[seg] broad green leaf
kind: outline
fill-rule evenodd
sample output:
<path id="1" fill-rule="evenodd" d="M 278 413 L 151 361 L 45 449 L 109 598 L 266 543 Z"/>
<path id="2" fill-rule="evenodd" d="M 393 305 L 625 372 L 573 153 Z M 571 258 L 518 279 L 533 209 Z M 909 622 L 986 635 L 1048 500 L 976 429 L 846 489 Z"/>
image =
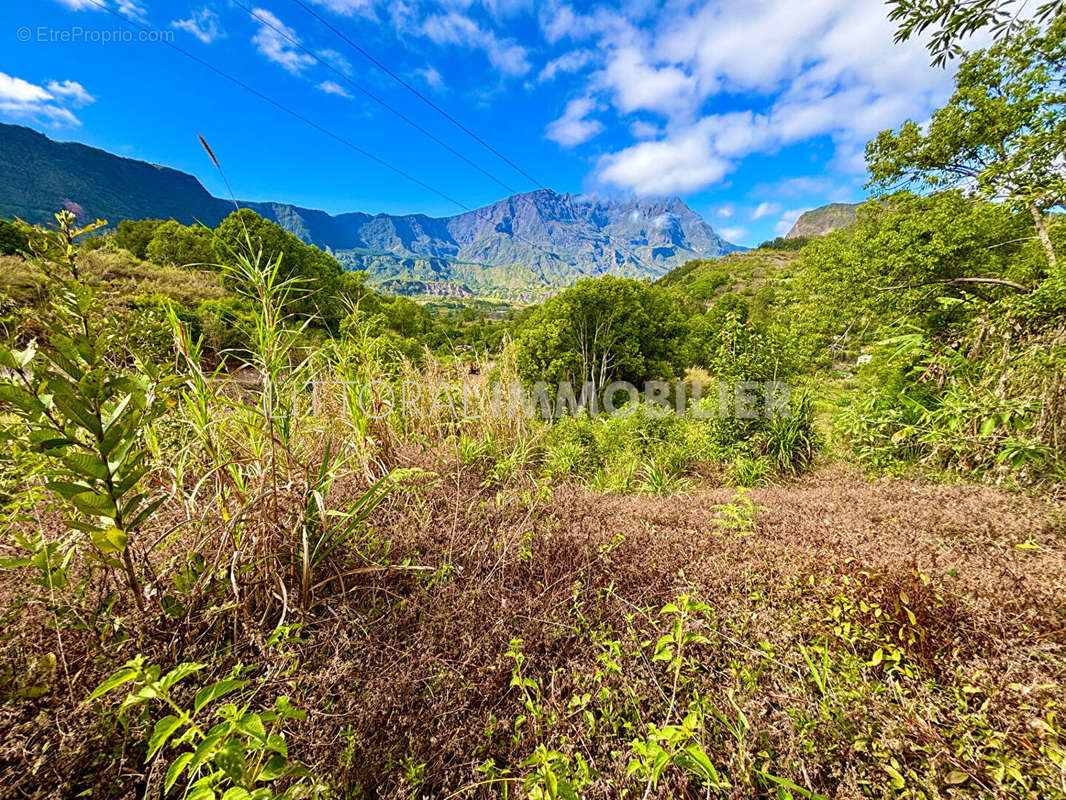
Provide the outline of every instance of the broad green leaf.
<path id="1" fill-rule="evenodd" d="M 97 698 L 117 687 L 136 678 L 141 670 L 132 666 L 128 666 L 120 670 L 105 680 L 90 694 L 88 699 L 92 700 Z"/>
<path id="2" fill-rule="evenodd" d="M 146 757 L 146 761 L 151 759 L 166 743 L 169 738 L 180 728 L 183 723 L 182 719 L 175 715 L 168 715 L 157 721 L 154 727 L 153 733 L 149 741 L 149 747 Z"/>
<path id="3" fill-rule="evenodd" d="M 45 488 L 61 496 L 65 499 L 70 500 L 76 495 L 83 493 L 87 491 L 91 491 L 91 487 L 83 483 L 74 483 L 58 481 L 45 483 Z"/>
<path id="4" fill-rule="evenodd" d="M 287 758 L 282 755 L 274 755 L 265 763 L 258 776 L 260 781 L 266 782 L 271 781 L 284 774 L 288 765 Z"/>
<path id="5" fill-rule="evenodd" d="M 267 739 L 266 744 L 266 748 L 274 751 L 278 753 L 284 758 L 288 758 L 288 751 L 286 739 L 281 734 L 271 734 Z"/>
<path id="6" fill-rule="evenodd" d="M 164 784 L 164 792 L 168 792 L 173 786 L 182 772 L 191 760 L 193 756 L 192 751 L 180 754 L 171 764 L 166 773 Z"/>
<path id="7" fill-rule="evenodd" d="M 161 679 L 161 685 L 164 690 L 168 690 L 185 678 L 205 668 L 205 664 L 193 662 L 184 662 L 171 670 Z"/>
<path id="8" fill-rule="evenodd" d="M 193 756 L 189 764 L 189 770 L 194 771 L 204 764 L 212 756 L 213 752 L 223 737 L 223 732 L 219 731 L 218 732 L 210 733 L 201 741 L 194 751 Z"/>
<path id="9" fill-rule="evenodd" d="M 34 563 L 34 559 L 30 557 L 22 557 L 20 558 L 0 558 L 0 569 L 20 568 L 23 567 L 28 566 Z"/>
<path id="10" fill-rule="evenodd" d="M 900 772 L 893 767 L 887 764 L 881 765 L 890 778 L 890 784 L 893 789 L 903 789 L 906 785 L 906 781 Z"/>
<path id="11" fill-rule="evenodd" d="M 69 498 L 71 503 L 81 512 L 89 515 L 114 518 L 116 511 L 114 504 L 106 494 L 94 492 L 83 492 Z"/>
<path id="12" fill-rule="evenodd" d="M 79 449 L 65 454 L 61 459 L 71 472 L 80 477 L 86 477 L 101 481 L 106 480 L 110 474 L 107 464 L 90 454 Z"/>
<path id="13" fill-rule="evenodd" d="M 259 715 L 254 713 L 249 713 L 241 717 L 237 724 L 238 730 L 255 739 L 260 743 L 265 743 L 267 738 L 266 730 Z"/>
<path id="14" fill-rule="evenodd" d="M 99 421 L 94 415 L 91 407 L 75 394 L 77 390 L 68 384 L 58 381 L 50 381 L 49 388 L 53 395 L 53 402 L 60 411 L 70 419 L 76 422 L 95 436 L 100 436 L 103 432 Z"/>
<path id="15" fill-rule="evenodd" d="M 243 744 L 238 739 L 231 739 L 226 745 L 215 752 L 213 759 L 214 763 L 223 771 L 230 780 L 237 782 L 242 780 L 247 769 Z"/>
<path id="16" fill-rule="evenodd" d="M 104 531 L 100 531 L 89 534 L 93 544 L 101 554 L 105 555 L 124 551 L 128 542 L 126 533 L 118 528 L 113 527 Z"/>
<path id="17" fill-rule="evenodd" d="M 241 689 L 246 685 L 245 681 L 229 678 L 204 687 L 197 691 L 194 700 L 194 713 L 198 713 L 207 705 L 212 702 L 237 690 Z"/>

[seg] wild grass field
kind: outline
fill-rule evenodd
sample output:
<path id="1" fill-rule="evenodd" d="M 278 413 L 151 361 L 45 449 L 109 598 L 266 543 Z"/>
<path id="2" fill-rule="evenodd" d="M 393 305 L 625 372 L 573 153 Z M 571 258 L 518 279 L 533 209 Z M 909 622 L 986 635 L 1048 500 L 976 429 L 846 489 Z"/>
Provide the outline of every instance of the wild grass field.
<path id="1" fill-rule="evenodd" d="M 437 315 L 411 299 L 375 294 L 331 257 L 244 208 L 213 229 L 158 220 L 87 223 L 62 210 L 50 227 L 0 222 L 0 599 L 0 797 L 266 800 L 270 798 L 1013 798 L 1066 798 L 1066 380 L 1066 273 L 1058 259 L 1066 237 L 1059 142 L 1066 142 L 1062 89 L 1066 19 L 1020 28 L 962 61 L 954 99 L 922 129 L 910 122 L 870 143 L 867 164 L 882 192 L 846 228 L 803 242 L 772 241 L 748 254 L 691 262 L 654 283 L 609 275 L 581 281 L 539 304 L 506 312 L 485 301 Z M 500 414 L 491 387 L 543 388 L 547 408 L 565 399 L 561 381 L 607 393 L 617 381 L 642 385 L 615 413 L 577 409 L 542 420 L 509 400 Z M 970 159 L 975 181 L 951 183 L 944 153 Z M 788 387 L 787 395 L 751 394 L 742 414 L 742 387 Z M 935 191 L 895 192 L 900 179 Z"/>

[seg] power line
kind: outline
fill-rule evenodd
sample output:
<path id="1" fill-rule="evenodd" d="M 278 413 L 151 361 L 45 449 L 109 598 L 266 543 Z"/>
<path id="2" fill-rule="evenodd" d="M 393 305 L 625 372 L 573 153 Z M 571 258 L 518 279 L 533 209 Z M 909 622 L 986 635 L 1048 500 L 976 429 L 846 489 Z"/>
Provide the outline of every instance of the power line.
<path id="1" fill-rule="evenodd" d="M 162 38 L 161 42 L 172 49 L 229 81 L 253 95 L 298 120 L 344 145 L 367 158 L 455 205 L 467 212 L 481 215 L 484 209 L 474 209 L 398 167 L 379 157 L 310 119 L 280 102 L 270 97 L 218 67 L 210 63 L 168 40 Z M 130 26 L 145 32 L 151 32 L 150 28 L 139 22 L 129 19 L 98 0 L 88 0 L 92 5 L 109 13 L 125 25 Z M 510 236 L 520 241 L 558 261 L 563 261 L 558 254 L 528 239 L 512 230 Z M 652 267 L 635 253 L 631 253 L 638 261 Z M 610 234 L 606 234 L 609 239 L 615 239 Z M 302 6 L 301 0 L 293 0 Z M 407 86 L 418 95 L 417 90 Z M 407 84 L 394 75 L 402 83 Z M 319 16 L 311 12 L 315 17 Z M 368 58 L 374 59 L 367 54 Z M 446 112 L 440 111 L 447 116 Z M 487 215 L 482 218 L 488 219 Z"/>
<path id="2" fill-rule="evenodd" d="M 370 61 L 377 67 L 443 116 L 539 188 L 547 189 L 543 184 L 453 116 L 431 99 L 426 96 L 342 32 L 301 0 L 292 0 L 350 46 Z"/>
<path id="3" fill-rule="evenodd" d="M 493 181 L 513 195 L 516 190 L 445 142 L 385 101 L 359 84 L 342 71 L 303 45 L 299 39 L 289 35 L 287 31 L 275 25 L 238 0 L 231 0 L 235 5 L 243 9 L 253 18 L 287 40 L 294 46 L 300 49 L 317 62 L 331 71 L 347 83 L 445 149 Z"/>
<path id="4" fill-rule="evenodd" d="M 239 79 L 168 40 L 160 39 L 162 43 L 282 111 L 357 152 L 367 158 L 431 192 L 466 211 L 473 211 L 470 207 L 396 166 L 366 150 L 347 139 L 329 130 L 245 83 Z M 136 21 L 128 19 L 98 0 L 87 0 L 94 6 L 108 12 L 128 26 L 133 26 L 144 32 L 152 33 L 150 28 Z"/>

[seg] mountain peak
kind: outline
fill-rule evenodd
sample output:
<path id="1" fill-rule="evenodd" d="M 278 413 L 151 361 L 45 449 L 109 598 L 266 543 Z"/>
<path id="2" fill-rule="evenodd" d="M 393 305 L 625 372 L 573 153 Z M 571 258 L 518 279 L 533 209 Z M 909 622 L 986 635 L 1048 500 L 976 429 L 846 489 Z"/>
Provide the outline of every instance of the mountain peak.
<path id="1" fill-rule="evenodd" d="M 599 198 L 540 189 L 511 196 L 469 212 L 440 218 L 419 214 L 397 215 L 354 212 L 338 215 L 276 202 L 241 202 L 303 240 L 331 251 L 346 268 L 365 269 L 375 284 L 459 284 L 481 293 L 514 294 L 533 288 L 548 292 L 564 287 L 580 278 L 608 274 L 647 278 L 659 276 L 690 259 L 716 257 L 741 248 L 722 240 L 704 220 L 677 197 L 649 199 Z M 187 224 L 198 222 L 213 226 L 232 211 L 232 204 L 211 196 L 193 176 L 82 145 L 57 143 L 31 129 L 0 124 L 0 216 L 18 215 L 31 221 L 47 221 L 58 207 L 78 207 L 85 217 L 107 219 L 114 224 L 123 219 L 172 218 Z"/>
<path id="2" fill-rule="evenodd" d="M 786 239 L 821 236 L 848 226 L 856 220 L 859 204 L 839 203 L 831 203 L 803 213 L 786 235 Z"/>

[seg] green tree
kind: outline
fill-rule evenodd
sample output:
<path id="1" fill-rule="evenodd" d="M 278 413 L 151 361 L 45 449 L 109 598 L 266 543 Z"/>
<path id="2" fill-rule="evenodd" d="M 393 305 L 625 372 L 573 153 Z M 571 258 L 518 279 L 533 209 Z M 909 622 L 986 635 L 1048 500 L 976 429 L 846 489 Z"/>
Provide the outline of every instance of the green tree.
<path id="1" fill-rule="evenodd" d="M 207 265 L 215 263 L 216 255 L 212 232 L 208 229 L 201 226 L 186 226 L 171 219 L 156 227 L 151 239 L 145 249 L 145 258 L 154 263 L 170 266 Z"/>
<path id="2" fill-rule="evenodd" d="M 125 330 L 100 310 L 92 288 L 79 280 L 76 240 L 106 224 L 101 221 L 77 229 L 73 212 L 60 211 L 51 230 L 34 228 L 31 238 L 32 259 L 52 285 L 53 303 L 44 315 L 48 341 L 38 349 L 36 341 L 20 352 L 0 345 L 0 411 L 16 420 L 0 429 L 1 438 L 19 438 L 45 458 L 46 488 L 67 508 L 69 528 L 83 533 L 95 561 L 122 571 L 137 609 L 145 610 L 142 572 L 132 547 L 136 535 L 163 499 L 149 500 L 153 491 L 142 481 L 149 471 L 149 453 L 145 442 L 147 425 L 164 407 L 156 393 L 165 386 L 160 369 L 125 350 Z M 16 567 L 34 564 L 32 557 L 13 562 Z"/>
<path id="3" fill-rule="evenodd" d="M 1048 0 L 1032 6 L 1023 0 L 889 0 L 889 19 L 899 23 L 895 38 L 897 42 L 905 41 L 918 34 L 929 33 L 928 45 L 935 65 L 943 66 L 947 60 L 964 53 L 959 41 L 987 27 L 997 38 L 1013 32 L 1025 20 L 1043 22 L 1058 16 L 1066 6 L 1062 0 Z"/>
<path id="4" fill-rule="evenodd" d="M 21 252 L 25 252 L 28 246 L 28 241 L 25 232 L 15 224 L 6 220 L 0 220 L 0 254 L 9 255 Z"/>
<path id="5" fill-rule="evenodd" d="M 1028 211 L 1052 269 L 1057 267 L 1056 253 L 1044 216 L 1049 209 L 1062 205 L 1066 196 L 1066 173 L 1061 162 L 1066 148 L 1066 16 L 1055 21 L 1044 33 L 1029 26 L 990 47 L 965 57 L 956 76 L 956 90 L 947 104 L 935 112 L 927 130 L 914 121 L 907 121 L 898 132 L 884 131 L 866 147 L 867 160 L 872 177 L 871 184 L 885 191 L 902 185 L 970 189 L 987 198 L 1001 198 Z"/>
<path id="6" fill-rule="evenodd" d="M 164 220 L 154 219 L 146 220 L 121 220 L 113 237 L 114 244 L 126 250 L 136 257 L 143 260 L 147 258 L 147 248 L 154 235 L 157 228 L 164 224 Z"/>
<path id="7" fill-rule="evenodd" d="M 568 380 L 574 384 L 592 383 L 596 393 L 613 380 L 625 380 L 637 384 L 647 380 L 673 377 L 683 369 L 682 350 L 686 321 L 662 288 L 635 280 L 606 276 L 601 278 L 583 280 L 544 303 L 525 320 L 516 336 L 519 370 L 526 380 L 554 382 Z"/>
<path id="8" fill-rule="evenodd" d="M 429 313 L 419 304 L 407 297 L 397 296 L 383 309 L 386 325 L 404 337 L 415 338 L 421 337 L 433 327 L 433 320 Z"/>
<path id="9" fill-rule="evenodd" d="M 316 316 L 332 327 L 342 318 L 345 312 L 342 295 L 352 284 L 345 277 L 343 269 L 334 257 L 313 246 L 306 244 L 273 222 L 265 219 L 250 209 L 241 209 L 230 214 L 216 229 L 216 256 L 222 263 L 235 264 L 235 254 L 247 249 L 247 240 L 251 240 L 252 248 L 261 248 L 266 257 L 271 260 L 280 254 L 282 258 L 279 274 L 281 280 L 298 279 L 299 287 L 289 305 L 289 311 L 303 315 Z"/>
<path id="10" fill-rule="evenodd" d="M 1024 291 L 1035 282 L 1041 263 L 1038 249 L 1022 241 L 1029 230 L 1026 215 L 999 204 L 968 197 L 956 190 L 923 197 L 904 192 L 861 206 L 854 226 L 811 241 L 803 250 L 794 280 L 788 287 L 784 313 L 789 334 L 807 356 L 819 361 L 828 348 L 873 340 L 882 335 L 885 329 L 906 319 L 942 329 L 1006 293 Z"/>

